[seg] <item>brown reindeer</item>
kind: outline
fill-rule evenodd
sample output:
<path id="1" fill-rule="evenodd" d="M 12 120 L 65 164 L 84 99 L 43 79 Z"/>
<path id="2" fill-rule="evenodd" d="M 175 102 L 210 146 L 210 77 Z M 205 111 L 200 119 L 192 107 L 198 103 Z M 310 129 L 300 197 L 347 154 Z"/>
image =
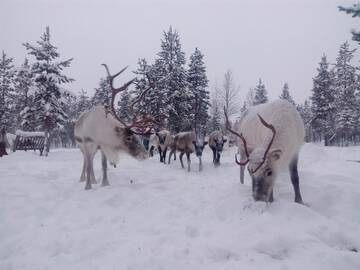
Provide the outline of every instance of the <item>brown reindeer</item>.
<path id="1" fill-rule="evenodd" d="M 188 171 L 190 171 L 190 166 L 191 162 L 190 158 L 190 154 L 195 153 L 199 160 L 199 171 L 202 171 L 203 167 L 202 162 L 202 154 L 204 147 L 208 144 L 204 140 L 197 137 L 194 131 L 191 131 L 187 132 L 181 132 L 175 135 L 174 138 L 173 142 L 171 146 L 171 151 L 169 155 L 168 163 L 170 164 L 170 162 L 172 154 L 176 155 L 175 154 L 178 150 L 180 153 L 179 157 L 182 168 L 184 168 L 184 166 L 182 158 L 184 154 L 186 154 L 188 167 Z"/>

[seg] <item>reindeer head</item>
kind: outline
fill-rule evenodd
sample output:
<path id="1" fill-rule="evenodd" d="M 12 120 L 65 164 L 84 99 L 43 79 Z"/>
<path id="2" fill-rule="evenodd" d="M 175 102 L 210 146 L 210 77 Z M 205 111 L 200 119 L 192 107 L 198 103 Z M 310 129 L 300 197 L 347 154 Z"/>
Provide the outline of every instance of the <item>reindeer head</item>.
<path id="1" fill-rule="evenodd" d="M 114 88 L 113 83 L 114 79 L 124 71 L 128 67 L 126 67 L 119 72 L 114 75 L 111 75 L 108 68 L 106 64 L 103 64 L 107 72 L 108 78 L 112 92 L 112 95 L 110 109 L 113 116 L 118 122 L 119 124 L 114 127 L 114 131 L 118 139 L 119 139 L 118 148 L 123 150 L 127 152 L 134 157 L 141 159 L 145 159 L 147 155 L 145 148 L 140 139 L 137 135 L 146 135 L 151 133 L 151 127 L 155 122 L 151 117 L 145 117 L 141 119 L 138 118 L 138 114 L 134 112 L 134 105 L 139 102 L 150 89 L 153 88 L 153 84 L 149 78 L 150 85 L 147 89 L 143 91 L 139 97 L 131 104 L 129 110 L 132 115 L 132 121 L 129 123 L 127 123 L 117 115 L 114 106 L 115 98 L 117 94 L 127 89 L 131 83 L 133 83 L 134 79 L 126 83 L 120 88 Z"/>
<path id="2" fill-rule="evenodd" d="M 194 145 L 195 149 L 195 153 L 197 157 L 202 157 L 202 155 L 204 148 L 208 143 L 209 142 L 202 140 L 204 139 L 197 139 L 191 143 L 195 144 Z"/>
<path id="3" fill-rule="evenodd" d="M 248 163 L 248 169 L 249 173 L 252 178 L 252 184 L 253 196 L 255 200 L 259 200 L 267 202 L 271 200 L 271 196 L 275 180 L 277 175 L 277 161 L 281 158 L 282 151 L 278 149 L 271 149 L 276 133 L 276 131 L 273 125 L 269 124 L 258 114 L 259 119 L 263 125 L 271 130 L 273 134 L 271 139 L 268 145 L 265 149 L 261 147 L 253 149 L 249 149 L 245 139 L 242 135 L 231 129 L 226 112 L 224 110 L 226 122 L 226 127 L 230 132 L 239 137 L 242 141 L 242 151 L 245 155 L 247 159 L 239 161 L 236 154 L 235 159 L 236 163 L 240 166 L 246 166 Z"/>

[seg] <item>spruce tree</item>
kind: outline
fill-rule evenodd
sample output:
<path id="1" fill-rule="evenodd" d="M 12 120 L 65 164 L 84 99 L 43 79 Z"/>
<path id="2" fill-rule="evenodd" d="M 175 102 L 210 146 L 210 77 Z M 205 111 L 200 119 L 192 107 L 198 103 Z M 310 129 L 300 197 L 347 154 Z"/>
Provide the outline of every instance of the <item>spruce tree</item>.
<path id="1" fill-rule="evenodd" d="M 219 100 L 220 100 L 219 94 L 219 90 L 216 84 L 215 85 L 212 92 L 211 103 L 210 116 L 210 120 L 208 123 L 208 133 L 210 133 L 213 131 L 220 130 L 221 128 L 221 116 L 222 112 Z"/>
<path id="2" fill-rule="evenodd" d="M 104 106 L 110 106 L 111 101 L 112 91 L 109 83 L 107 79 L 105 78 L 100 78 L 99 85 L 96 89 L 95 87 L 95 91 L 94 95 L 91 100 L 91 104 L 94 106 L 99 106 L 97 105 Z"/>
<path id="3" fill-rule="evenodd" d="M 139 97 L 143 92 L 150 87 L 150 83 L 155 83 L 155 87 L 147 92 L 140 101 L 136 104 L 134 110 L 138 111 L 140 116 L 151 116 L 160 124 L 159 128 L 166 127 L 167 112 L 166 108 L 167 104 L 167 100 L 165 91 L 159 87 L 158 81 L 161 80 L 161 75 L 156 71 L 160 71 L 160 68 L 153 66 L 149 65 L 145 59 L 139 59 L 138 64 L 138 69 L 134 72 L 137 76 L 135 82 L 135 86 L 134 91 L 130 92 L 135 98 L 139 98 Z"/>
<path id="4" fill-rule="evenodd" d="M 25 58 L 24 62 L 18 70 L 16 76 L 15 83 L 15 87 L 17 102 L 16 108 L 17 122 L 17 128 L 21 128 L 23 130 L 34 130 L 35 128 L 34 122 L 35 122 L 34 112 L 32 112 L 33 107 L 34 93 L 34 82 L 33 75 L 31 71 L 31 67 L 29 63 L 27 58 Z"/>
<path id="5" fill-rule="evenodd" d="M 14 82 L 15 72 L 13 63 L 13 58 L 8 58 L 3 50 L 2 55 L 0 62 L 0 130 L 4 129 L 6 130 L 10 130 L 14 129 L 15 109 L 15 96 L 16 98 L 14 87 Z"/>
<path id="6" fill-rule="evenodd" d="M 190 60 L 188 72 L 188 79 L 189 89 L 193 98 L 191 102 L 191 108 L 192 126 L 197 134 L 204 134 L 207 122 L 209 118 L 208 111 L 209 105 L 209 91 L 207 90 L 208 84 L 208 80 L 206 74 L 206 68 L 203 61 L 203 55 L 197 47 L 194 52 L 190 57 Z"/>
<path id="7" fill-rule="evenodd" d="M 281 95 L 278 97 L 281 99 L 287 100 L 289 102 L 294 105 L 295 105 L 295 103 L 293 99 L 290 94 L 288 83 L 285 83 L 283 87 Z"/>
<path id="8" fill-rule="evenodd" d="M 347 7 L 339 6 L 339 10 L 342 11 L 346 12 L 347 14 L 351 14 L 353 18 L 354 17 L 360 17 L 360 3 L 356 3 L 358 4 L 353 4 L 353 6 L 349 7 Z M 360 42 L 360 31 L 354 30 L 351 31 L 353 38 L 352 36 L 353 40 Z"/>
<path id="9" fill-rule="evenodd" d="M 317 70 L 318 72 L 317 76 L 313 80 L 313 84 L 311 100 L 312 102 L 312 112 L 314 118 L 311 124 L 315 132 L 317 132 L 320 137 L 324 135 L 325 146 L 329 145 L 329 138 L 335 131 L 335 125 L 334 121 L 336 112 L 335 99 L 335 91 L 333 85 L 333 77 L 329 69 L 329 64 L 325 55 L 322 57 Z"/>
<path id="10" fill-rule="evenodd" d="M 131 96 L 128 90 L 124 90 L 126 91 L 121 92 L 120 99 L 118 102 L 118 110 L 117 112 L 118 116 L 126 121 L 129 121 L 131 117 L 130 112 L 130 106 L 132 102 L 131 101 Z"/>
<path id="11" fill-rule="evenodd" d="M 156 59 L 154 67 L 156 76 L 157 91 L 163 92 L 166 99 L 162 101 L 166 104 L 166 111 L 168 115 L 168 127 L 172 133 L 176 133 L 183 130 L 188 130 L 191 126 L 190 120 L 188 117 L 191 112 L 191 105 L 189 101 L 193 98 L 188 88 L 187 75 L 185 68 L 185 55 L 181 48 L 180 38 L 178 32 L 174 30 L 170 27 L 168 31 L 164 33 L 164 37 L 161 41 L 161 51 L 157 54 L 158 58 Z"/>
<path id="12" fill-rule="evenodd" d="M 264 103 L 268 102 L 267 92 L 264 84 L 260 78 L 258 84 L 255 88 L 254 90 L 255 94 L 254 97 L 254 101 L 253 105 L 263 104 Z"/>
<path id="13" fill-rule="evenodd" d="M 306 142 L 310 142 L 312 139 L 312 127 L 311 123 L 313 118 L 313 113 L 311 107 L 311 103 L 309 100 L 305 100 L 304 104 L 302 105 L 298 105 L 297 108 L 303 120 L 305 128 L 305 140 Z"/>
<path id="14" fill-rule="evenodd" d="M 70 66 L 72 59 L 61 61 L 58 60 L 59 56 L 57 49 L 50 41 L 50 31 L 48 26 L 45 32 L 41 37 L 41 41 L 37 41 L 37 45 L 32 45 L 28 43 L 23 44 L 28 51 L 28 54 L 34 56 L 36 61 L 32 65 L 32 72 L 34 76 L 35 85 L 36 89 L 34 97 L 34 103 L 36 123 L 36 128 L 39 130 L 44 130 L 48 132 L 52 131 L 53 129 L 60 128 L 67 118 L 67 116 L 64 110 L 65 103 L 64 96 L 64 91 L 60 86 L 61 84 L 72 82 L 72 79 L 63 74 L 63 69 Z"/>
<path id="15" fill-rule="evenodd" d="M 345 41 L 345 43 L 341 45 L 334 69 L 334 86 L 336 93 L 337 108 L 336 125 L 338 135 L 340 136 L 342 140 L 348 142 L 354 134 L 356 128 L 357 120 L 357 108 L 356 99 L 355 92 L 356 94 L 357 83 L 356 68 L 351 65 L 351 61 L 354 56 L 355 49 L 351 50 L 349 47 L 349 43 Z"/>
<path id="16" fill-rule="evenodd" d="M 83 112 L 89 110 L 91 107 L 91 102 L 86 90 L 82 89 L 81 92 L 80 90 L 76 99 L 76 111 L 77 117 Z"/>

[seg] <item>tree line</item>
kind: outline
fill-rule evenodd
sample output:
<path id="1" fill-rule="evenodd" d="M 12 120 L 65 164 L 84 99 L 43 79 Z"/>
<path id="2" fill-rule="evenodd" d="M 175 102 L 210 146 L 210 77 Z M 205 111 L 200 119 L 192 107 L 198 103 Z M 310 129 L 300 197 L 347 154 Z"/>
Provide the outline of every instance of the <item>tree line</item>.
<path id="1" fill-rule="evenodd" d="M 223 108 L 230 117 L 239 115 L 249 107 L 268 102 L 268 94 L 264 81 L 260 79 L 254 88 L 250 88 L 241 105 L 239 97 L 240 87 L 236 85 L 233 74 L 229 69 L 224 75 L 222 83 L 214 85 L 210 96 L 204 56 L 198 48 L 191 54 L 187 65 L 185 55 L 182 49 L 179 33 L 171 27 L 164 31 L 159 50 L 153 63 L 149 63 L 144 57 L 139 59 L 137 69 L 132 72 L 137 76 L 133 87 L 121 93 L 115 108 L 121 118 L 131 119 L 130 105 L 152 82 L 153 88 L 136 106 L 135 111 L 144 116 L 152 115 L 160 125 L 156 128 L 167 128 L 173 133 L 182 131 L 195 130 L 197 134 L 205 135 L 214 130 L 224 129 Z M 60 60 L 58 48 L 53 45 L 50 38 L 50 31 L 48 27 L 36 44 L 23 43 L 28 55 L 20 67 L 14 68 L 13 59 L 3 52 L 0 61 L 0 126 L 5 127 L 8 132 L 13 132 L 18 129 L 29 131 L 48 131 L 52 136 L 54 143 L 64 146 L 74 145 L 73 128 L 75 122 L 81 113 L 97 105 L 110 106 L 111 91 L 107 77 L 101 77 L 93 95 L 89 96 L 83 88 L 76 95 L 63 86 L 74 81 L 62 72 L 71 65 L 72 59 Z M 360 137 L 360 105 L 359 68 L 352 64 L 356 50 L 351 48 L 346 41 L 341 47 L 334 63 L 329 63 L 326 56 L 322 56 L 313 83 L 310 97 L 302 104 L 296 104 L 290 93 L 289 83 L 285 83 L 279 98 L 287 100 L 296 106 L 304 120 L 306 131 L 306 141 L 324 141 L 326 145 L 346 145 L 359 143 Z M 29 61 L 28 57 L 33 57 L 33 62 Z"/>

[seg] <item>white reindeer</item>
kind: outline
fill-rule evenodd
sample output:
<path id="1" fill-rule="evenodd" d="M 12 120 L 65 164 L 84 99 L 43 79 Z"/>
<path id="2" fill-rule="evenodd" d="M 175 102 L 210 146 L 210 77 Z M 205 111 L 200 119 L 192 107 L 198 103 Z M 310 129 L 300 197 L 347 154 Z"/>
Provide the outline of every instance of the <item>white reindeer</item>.
<path id="1" fill-rule="evenodd" d="M 244 112 L 240 120 L 238 131 L 232 130 L 226 114 L 225 113 L 227 129 L 240 138 L 239 143 L 240 161 L 236 158 L 236 163 L 240 165 L 241 171 L 240 179 L 242 184 L 244 181 L 244 168 L 248 163 L 248 170 L 252 179 L 252 187 L 254 199 L 269 202 L 273 202 L 273 189 L 276 178 L 280 171 L 288 168 L 295 193 L 295 202 L 299 203 L 303 203 L 300 191 L 298 171 L 298 157 L 300 149 L 304 141 L 304 137 L 305 133 L 302 119 L 296 108 L 288 102 L 283 100 L 278 100 L 272 102 L 251 107 Z"/>
<path id="2" fill-rule="evenodd" d="M 91 189 L 91 183 L 96 183 L 93 167 L 93 159 L 98 149 L 102 154 L 102 167 L 103 173 L 102 186 L 110 185 L 107 178 L 107 159 L 113 164 L 118 163 L 118 155 L 120 151 L 124 151 L 132 156 L 141 160 L 147 157 L 145 148 L 140 139 L 137 135 L 142 135 L 149 132 L 145 130 L 148 125 L 154 121 L 150 118 L 137 119 L 137 115 L 135 114 L 131 124 L 127 123 L 117 116 L 114 107 L 114 102 L 116 94 L 127 89 L 127 87 L 134 81 L 132 80 L 116 90 L 113 86 L 113 80 L 127 68 L 123 69 L 115 75 L 111 75 L 106 65 L 102 64 L 105 66 L 112 91 L 111 108 L 111 113 L 104 106 L 98 106 L 82 114 L 76 122 L 74 131 L 75 135 L 75 139 L 83 154 L 84 159 L 83 168 L 80 181 L 86 181 L 85 189 Z M 138 99 L 133 102 L 130 108 L 132 113 L 134 104 L 140 101 L 146 92 L 150 90 L 152 85 L 142 93 Z"/>

